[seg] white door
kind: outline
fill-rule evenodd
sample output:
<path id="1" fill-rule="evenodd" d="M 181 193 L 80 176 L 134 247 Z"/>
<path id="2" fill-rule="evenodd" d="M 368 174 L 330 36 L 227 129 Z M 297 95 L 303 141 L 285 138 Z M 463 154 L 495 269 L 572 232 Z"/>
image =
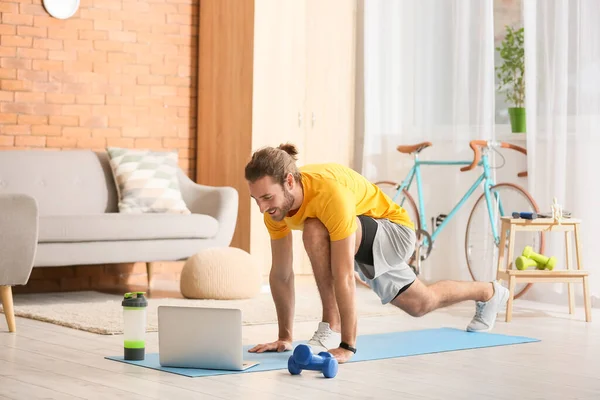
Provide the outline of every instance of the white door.
<path id="1" fill-rule="evenodd" d="M 355 42 L 356 0 L 307 0 L 306 21 L 306 88 L 306 113 L 307 117 L 305 147 L 307 163 L 318 163 L 335 162 L 351 167 L 354 150 L 354 122 Z M 303 266 L 311 268 L 306 252 Z"/>
<path id="2" fill-rule="evenodd" d="M 354 100 L 356 0 L 256 0 L 255 7 L 253 130 L 253 150 L 265 145 L 275 146 L 287 141 L 294 143 L 299 149 L 298 165 L 309 163 L 337 162 L 351 167 L 354 148 Z M 264 273 L 268 274 L 271 264 L 270 240 L 257 205 L 253 202 L 251 209 L 251 253 L 263 259 Z M 294 231 L 294 272 L 300 274 L 312 274 L 312 269 L 302 243 L 302 232 Z"/>
<path id="3" fill-rule="evenodd" d="M 298 147 L 299 155 L 298 165 L 303 165 L 305 154 L 304 132 L 306 118 L 304 114 L 305 100 L 305 78 L 306 74 L 305 59 L 305 2 L 294 0 L 255 0 L 254 71 L 253 94 L 253 135 L 252 146 L 254 151 L 263 146 L 277 146 L 281 143 L 292 142 Z M 270 239 L 263 221 L 263 216 L 252 199 L 251 216 L 251 254 L 263 261 L 263 273 L 267 275 L 271 267 L 271 258 Z M 301 274 L 304 270 L 302 264 L 304 251 L 301 238 L 301 232 L 294 232 L 294 271 Z"/>
<path id="4" fill-rule="evenodd" d="M 306 143 L 308 163 L 336 162 L 350 167 L 354 150 L 355 58 L 356 36 L 356 17 L 357 5 L 356 0 L 307 0 L 307 27 L 306 31 L 307 37 L 307 107 L 308 121 Z"/>

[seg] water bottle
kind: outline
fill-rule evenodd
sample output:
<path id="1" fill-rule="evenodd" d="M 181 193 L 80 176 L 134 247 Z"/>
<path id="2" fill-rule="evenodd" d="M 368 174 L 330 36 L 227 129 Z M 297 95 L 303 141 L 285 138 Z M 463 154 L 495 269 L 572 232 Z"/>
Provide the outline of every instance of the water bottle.
<path id="1" fill-rule="evenodd" d="M 124 330 L 124 360 L 144 360 L 145 356 L 145 343 L 147 299 L 144 296 L 145 292 L 130 292 L 125 294 L 122 303 L 123 308 Z"/>

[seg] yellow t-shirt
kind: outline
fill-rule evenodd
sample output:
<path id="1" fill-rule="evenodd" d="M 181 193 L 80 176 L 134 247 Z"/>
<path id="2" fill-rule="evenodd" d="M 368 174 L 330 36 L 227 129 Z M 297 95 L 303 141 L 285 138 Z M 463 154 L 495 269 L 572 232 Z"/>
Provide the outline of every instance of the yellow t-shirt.
<path id="1" fill-rule="evenodd" d="M 414 225 L 405 209 L 395 203 L 375 185 L 354 170 L 339 164 L 329 163 L 307 165 L 300 168 L 304 193 L 304 198 L 300 207 L 294 215 L 285 217 L 283 221 L 274 221 L 268 213 L 264 213 L 264 221 L 272 239 L 279 239 L 284 237 L 292 230 L 302 230 L 306 218 L 318 218 L 329 231 L 331 241 L 341 240 L 353 234 L 357 228 L 356 218 L 359 214 L 379 219 L 388 219 L 394 222 L 414 229 Z"/>

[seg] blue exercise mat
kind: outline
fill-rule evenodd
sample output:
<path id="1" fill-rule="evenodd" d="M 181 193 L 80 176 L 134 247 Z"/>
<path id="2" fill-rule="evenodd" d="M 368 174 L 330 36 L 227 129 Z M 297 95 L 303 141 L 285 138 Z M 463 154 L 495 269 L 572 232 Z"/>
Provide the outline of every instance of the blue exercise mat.
<path id="1" fill-rule="evenodd" d="M 541 340 L 532 338 L 489 333 L 474 333 L 452 328 L 441 328 L 358 336 L 357 341 L 357 352 L 349 362 L 354 362 L 410 356 L 442 352 L 518 344 L 537 342 Z M 257 361 L 261 363 L 244 371 L 231 371 L 200 369 L 160 367 L 158 353 L 148 353 L 144 361 L 125 361 L 122 356 L 110 356 L 104 358 L 112 360 L 191 377 L 197 377 L 287 369 L 287 362 L 293 351 L 278 353 L 274 352 L 264 353 L 248 353 L 247 350 L 254 346 L 244 346 L 244 361 Z M 294 347 L 299 344 L 306 342 L 294 342 Z"/>

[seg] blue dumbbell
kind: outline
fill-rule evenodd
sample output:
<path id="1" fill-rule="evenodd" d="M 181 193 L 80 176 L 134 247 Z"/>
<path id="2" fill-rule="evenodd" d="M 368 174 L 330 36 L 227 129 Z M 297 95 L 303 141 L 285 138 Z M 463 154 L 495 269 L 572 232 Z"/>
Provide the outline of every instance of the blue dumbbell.
<path id="1" fill-rule="evenodd" d="M 329 352 L 321 352 L 317 355 L 314 355 L 308 345 L 300 344 L 295 349 L 292 356 L 288 360 L 288 371 L 293 375 L 298 375 L 304 370 L 313 370 L 322 372 L 326 378 L 332 378 L 336 376 L 338 369 L 338 362 Z"/>
<path id="2" fill-rule="evenodd" d="M 537 213 L 533 212 L 513 212 L 512 215 L 514 219 L 530 219 L 528 220 L 536 219 L 537 217 Z"/>

